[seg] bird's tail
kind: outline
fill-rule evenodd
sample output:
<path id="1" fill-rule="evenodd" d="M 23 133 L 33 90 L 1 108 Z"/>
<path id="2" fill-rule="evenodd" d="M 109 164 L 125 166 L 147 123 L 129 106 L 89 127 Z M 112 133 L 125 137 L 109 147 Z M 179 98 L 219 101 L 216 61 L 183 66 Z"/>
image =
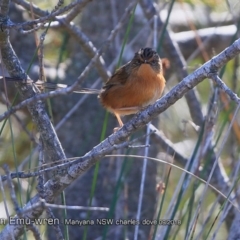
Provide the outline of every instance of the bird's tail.
<path id="1" fill-rule="evenodd" d="M 37 87 L 46 89 L 53 90 L 61 89 L 69 87 L 68 85 L 64 84 L 58 84 L 46 82 L 44 82 L 40 80 L 38 80 L 38 81 L 34 83 Z M 98 89 L 84 88 L 80 87 L 76 87 L 73 92 L 75 93 L 90 94 L 99 94 L 100 92 L 100 90 Z"/>
<path id="2" fill-rule="evenodd" d="M 47 82 L 41 81 L 43 80 L 34 81 L 30 79 L 25 80 L 21 80 L 17 78 L 5 77 L 0 77 L 0 81 L 1 80 L 5 79 L 7 82 L 16 81 L 14 82 L 19 81 L 19 82 L 21 81 L 24 83 L 29 84 L 33 84 L 39 88 L 40 90 L 45 89 L 53 90 L 62 89 L 69 87 L 69 86 L 65 84 L 60 84 Z M 88 94 L 99 94 L 101 90 L 97 89 L 86 88 L 76 87 L 73 92 L 75 93 Z"/>

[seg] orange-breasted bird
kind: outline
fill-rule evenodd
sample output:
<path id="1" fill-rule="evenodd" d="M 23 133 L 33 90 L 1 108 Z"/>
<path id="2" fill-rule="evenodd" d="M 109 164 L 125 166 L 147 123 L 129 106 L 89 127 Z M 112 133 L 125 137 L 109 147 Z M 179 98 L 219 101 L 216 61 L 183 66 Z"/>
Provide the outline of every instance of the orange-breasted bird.
<path id="1" fill-rule="evenodd" d="M 133 114 L 138 112 L 143 108 L 149 105 L 154 103 L 157 99 L 161 97 L 163 91 L 165 86 L 165 79 L 163 75 L 163 64 L 165 69 L 169 67 L 169 63 L 167 59 L 161 60 L 157 52 L 150 48 L 141 48 L 134 56 L 132 60 L 117 70 L 109 79 L 105 84 L 102 89 L 99 95 L 100 102 L 107 110 L 115 114 L 116 117 L 121 128 L 123 124 L 120 116 L 125 115 Z"/>

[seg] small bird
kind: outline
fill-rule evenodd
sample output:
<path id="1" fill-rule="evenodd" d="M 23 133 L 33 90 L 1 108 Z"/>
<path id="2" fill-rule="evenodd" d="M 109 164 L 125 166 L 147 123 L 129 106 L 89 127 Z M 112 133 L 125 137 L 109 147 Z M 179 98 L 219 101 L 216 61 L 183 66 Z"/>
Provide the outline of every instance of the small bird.
<path id="1" fill-rule="evenodd" d="M 101 104 L 109 111 L 113 113 L 116 117 L 121 128 L 124 124 L 119 116 L 134 114 L 138 112 L 145 107 L 153 103 L 160 98 L 164 89 L 165 85 L 165 79 L 163 75 L 163 63 L 165 69 L 169 67 L 169 61 L 165 58 L 162 62 L 157 52 L 150 48 L 141 48 L 134 56 L 132 60 L 117 70 L 109 79 L 105 84 L 102 89 L 98 97 L 99 97 Z"/>
<path id="2" fill-rule="evenodd" d="M 164 71 L 170 66 L 169 61 L 165 58 L 161 60 L 157 52 L 150 48 L 142 48 L 134 55 L 133 59 L 118 69 L 108 80 L 104 85 L 101 90 L 95 89 L 80 88 L 80 89 L 73 92 L 80 93 L 97 94 L 100 101 L 104 108 L 115 115 L 118 121 L 120 127 L 122 127 L 123 123 L 120 116 L 135 114 L 147 106 L 154 103 L 158 99 L 160 98 L 164 89 L 165 85 Z M 25 83 L 34 85 L 40 88 L 56 89 L 68 87 L 64 84 L 58 84 L 46 82 L 39 80 L 35 82 L 28 79 Z M 8 77 L 3 77 L 8 81 L 19 81 L 19 79 Z"/>

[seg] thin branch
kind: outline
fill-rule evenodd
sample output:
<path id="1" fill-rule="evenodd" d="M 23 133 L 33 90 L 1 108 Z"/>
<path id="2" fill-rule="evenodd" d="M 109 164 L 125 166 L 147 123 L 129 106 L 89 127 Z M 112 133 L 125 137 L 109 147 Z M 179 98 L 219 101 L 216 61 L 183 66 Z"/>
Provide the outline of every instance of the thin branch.
<path id="1" fill-rule="evenodd" d="M 25 9 L 29 11 L 31 11 L 31 9 L 32 9 L 35 15 L 40 16 L 46 16 L 50 14 L 48 11 L 45 11 L 40 8 L 36 5 L 31 2 L 31 6 L 30 3 L 28 1 L 22 0 L 13 0 L 13 2 L 15 2 L 17 4 L 21 6 Z"/>
<path id="2" fill-rule="evenodd" d="M 227 86 L 220 78 L 217 74 L 218 73 L 209 73 L 208 77 L 214 81 L 220 89 L 224 91 L 230 98 L 233 101 L 237 104 L 240 104 L 240 99 L 237 94 L 236 94 L 228 87 Z"/>
<path id="3" fill-rule="evenodd" d="M 24 209 L 24 213 L 30 212 L 31 211 L 35 208 L 40 207 L 40 206 L 46 208 L 64 209 L 71 210 L 75 210 L 92 211 L 105 211 L 103 212 L 109 211 L 109 208 L 107 207 L 94 207 L 76 206 L 70 206 L 55 204 L 51 204 L 47 203 L 44 199 L 39 199 L 39 202 L 34 204 L 28 208 Z"/>
<path id="4" fill-rule="evenodd" d="M 52 225 L 55 231 L 56 237 L 57 240 L 62 239 L 60 240 L 64 240 L 64 238 L 60 227 L 58 222 L 55 222 L 57 223 Z M 51 209 L 50 208 L 46 208 L 47 216 L 51 219 L 56 219 L 56 218 L 53 213 Z"/>
<path id="5" fill-rule="evenodd" d="M 61 25 L 63 25 L 68 33 L 77 41 L 85 53 L 91 58 L 97 53 L 97 49 L 96 48 L 90 40 L 80 29 L 80 28 L 71 23 L 71 25 L 66 23 L 65 20 L 61 20 Z M 99 74 L 102 78 L 105 83 L 110 76 L 110 72 L 106 69 L 105 62 L 102 56 L 99 56 L 99 57 L 94 64 Z"/>
<path id="6" fill-rule="evenodd" d="M 27 218 L 22 211 L 23 210 L 19 207 L 16 196 L 14 189 L 14 187 L 11 177 L 10 179 L 10 174 L 8 166 L 5 164 L 3 167 L 7 175 L 7 179 L 9 190 L 10 188 L 10 196 L 14 206 L 16 212 L 19 218 L 23 219 L 27 219 Z M 30 221 L 26 221 L 28 220 L 24 221 L 29 224 L 24 224 L 22 225 L 26 225 L 27 228 L 32 231 L 34 236 L 36 240 L 41 240 L 41 235 L 37 227 Z"/>
<path id="7" fill-rule="evenodd" d="M 64 2 L 64 0 L 58 0 L 57 4 L 56 5 L 52 11 L 53 12 L 54 12 L 61 8 Z M 84 4 L 83 8 L 85 6 Z"/>
<path id="8" fill-rule="evenodd" d="M 7 22 L 2 24 L 2 28 L 5 29 L 9 29 L 13 28 L 20 31 L 24 31 L 24 28 L 28 27 L 29 29 L 33 28 L 38 24 L 43 24 L 66 12 L 72 9 L 80 4 L 84 7 L 87 4 L 93 0 L 77 0 L 73 2 L 72 2 L 66 6 L 58 10 L 53 12 L 48 15 L 35 20 L 29 21 L 27 21 L 23 23 L 19 23 L 15 24 L 10 21 Z"/>
<path id="9" fill-rule="evenodd" d="M 39 43 L 38 44 L 39 49 L 38 50 L 39 69 L 39 79 L 43 80 L 45 79 L 44 68 L 44 61 L 43 57 L 44 53 L 43 48 L 45 47 L 43 46 L 47 32 L 47 30 L 46 30 L 41 34 Z"/>
<path id="10" fill-rule="evenodd" d="M 161 148 L 165 149 L 168 155 L 174 156 L 174 161 L 178 162 L 179 163 L 183 166 L 185 166 L 188 160 L 188 159 L 182 156 L 179 152 L 174 149 L 174 145 L 170 140 L 166 138 L 166 136 L 154 126 L 151 123 L 150 126 L 151 131 L 154 131 L 154 133 L 152 137 L 156 142 L 160 144 Z"/>
<path id="11" fill-rule="evenodd" d="M 37 182 L 37 186 L 36 188 L 38 192 L 40 197 L 44 199 L 45 198 L 45 194 L 44 185 L 45 181 L 44 176 L 44 171 L 41 175 L 40 173 L 37 180 L 38 184 Z M 39 169 L 42 170 L 45 162 L 44 159 L 43 148 L 42 144 L 42 140 L 40 139 L 38 147 L 39 149 Z"/>
<path id="12" fill-rule="evenodd" d="M 79 16 L 80 11 L 81 13 L 82 11 L 85 6 L 86 5 L 80 4 L 79 4 L 73 8 L 68 14 L 67 12 L 65 19 L 66 23 L 70 23 L 78 14 Z"/>

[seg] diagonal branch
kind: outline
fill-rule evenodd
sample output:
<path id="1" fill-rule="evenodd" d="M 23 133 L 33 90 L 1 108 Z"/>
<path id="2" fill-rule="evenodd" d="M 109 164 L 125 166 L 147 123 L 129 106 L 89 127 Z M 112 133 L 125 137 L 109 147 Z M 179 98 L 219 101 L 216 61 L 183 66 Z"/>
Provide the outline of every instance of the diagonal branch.
<path id="1" fill-rule="evenodd" d="M 188 159 L 182 156 L 179 152 L 174 149 L 174 145 L 170 140 L 165 137 L 163 133 L 156 128 L 156 127 L 151 124 L 150 125 L 150 130 L 153 131 L 154 131 L 153 138 L 155 139 L 158 144 L 160 144 L 161 148 L 166 149 L 167 154 L 171 156 L 173 159 L 175 161 L 179 163 L 184 166 L 185 166 L 188 160 Z"/>
<path id="2" fill-rule="evenodd" d="M 237 94 L 232 91 L 220 78 L 217 74 L 218 73 L 210 73 L 208 77 L 214 81 L 220 89 L 224 91 L 230 98 L 233 101 L 237 104 L 240 104 L 240 99 L 237 95 Z"/>

